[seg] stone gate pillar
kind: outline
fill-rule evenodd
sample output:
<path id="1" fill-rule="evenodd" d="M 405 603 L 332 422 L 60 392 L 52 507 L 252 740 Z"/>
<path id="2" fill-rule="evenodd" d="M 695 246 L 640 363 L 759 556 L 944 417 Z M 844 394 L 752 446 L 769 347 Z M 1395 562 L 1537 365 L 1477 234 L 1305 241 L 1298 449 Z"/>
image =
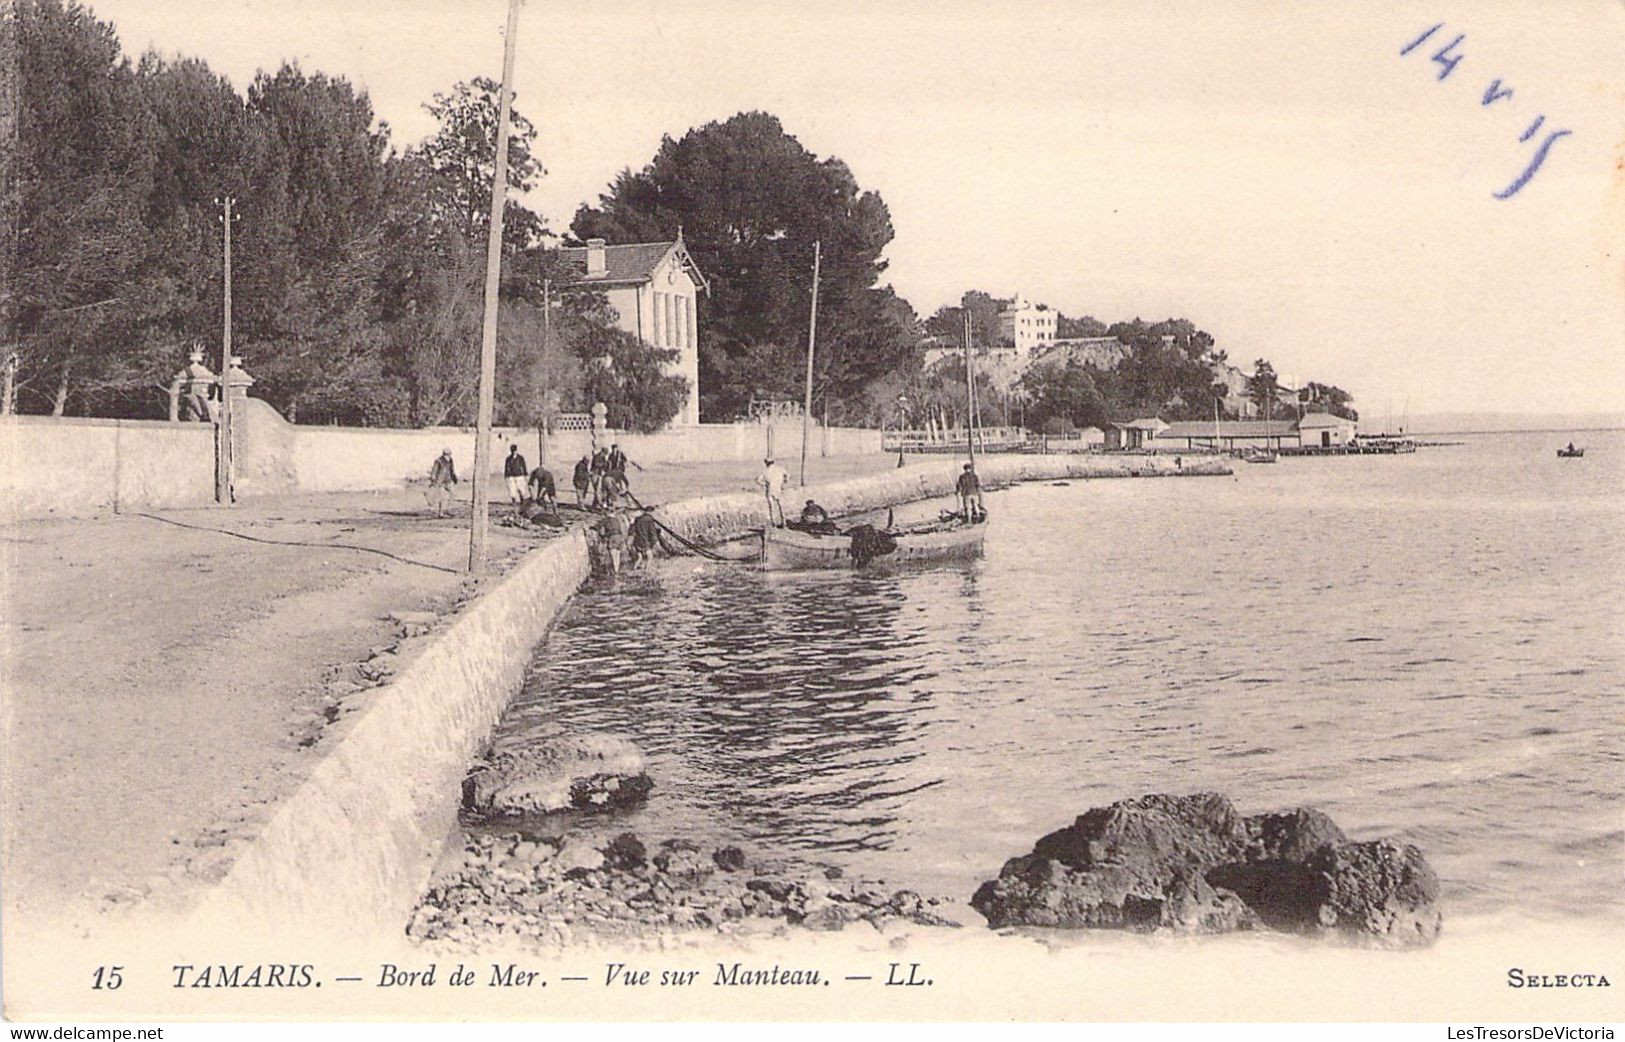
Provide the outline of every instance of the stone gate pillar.
<path id="1" fill-rule="evenodd" d="M 591 446 L 594 453 L 607 441 L 607 406 L 600 402 L 593 405 L 591 411 L 592 418 L 591 439 Z"/>

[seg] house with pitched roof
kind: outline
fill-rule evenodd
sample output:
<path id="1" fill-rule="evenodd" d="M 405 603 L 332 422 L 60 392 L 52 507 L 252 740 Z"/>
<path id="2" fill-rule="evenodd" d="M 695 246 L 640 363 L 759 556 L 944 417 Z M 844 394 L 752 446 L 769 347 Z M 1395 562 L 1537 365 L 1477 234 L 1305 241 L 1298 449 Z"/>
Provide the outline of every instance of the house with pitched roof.
<path id="1" fill-rule="evenodd" d="M 601 239 L 588 239 L 583 247 L 566 247 L 559 252 L 573 274 L 564 287 L 601 289 L 616 312 L 618 327 L 654 346 L 676 350 L 679 354 L 667 371 L 685 377 L 689 386 L 688 398 L 673 421 L 673 426 L 699 424 L 699 389 L 697 299 L 701 290 L 709 294 L 709 284 L 686 248 L 680 230 L 675 241 L 610 245 Z"/>
<path id="2" fill-rule="evenodd" d="M 1153 440 L 1159 433 L 1168 429 L 1169 424 L 1155 416 L 1136 418 L 1128 421 L 1107 423 L 1103 429 L 1104 447 L 1107 451 L 1133 451 L 1150 448 Z"/>
<path id="3" fill-rule="evenodd" d="M 1356 441 L 1358 426 L 1356 421 L 1329 413 L 1308 413 L 1297 422 L 1302 447 L 1319 448 L 1345 447 Z"/>

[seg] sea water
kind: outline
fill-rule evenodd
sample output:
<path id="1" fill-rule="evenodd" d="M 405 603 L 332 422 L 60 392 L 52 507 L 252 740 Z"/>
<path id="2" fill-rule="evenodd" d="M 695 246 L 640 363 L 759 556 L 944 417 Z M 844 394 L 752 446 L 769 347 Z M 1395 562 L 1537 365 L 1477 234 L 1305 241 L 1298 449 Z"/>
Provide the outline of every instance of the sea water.
<path id="1" fill-rule="evenodd" d="M 498 729 L 501 743 L 556 729 L 623 733 L 645 749 L 656 786 L 645 808 L 579 826 L 748 846 L 963 901 L 1006 860 L 1090 807 L 1149 792 L 1222 791 L 1246 814 L 1307 804 L 1325 810 L 1355 839 L 1390 836 L 1419 845 L 1443 878 L 1446 919 L 1516 915 L 1543 921 L 1622 915 L 1625 640 L 1620 597 L 1625 561 L 1625 433 L 1469 435 L 1413 455 L 1287 459 L 1222 478 L 1035 483 L 992 493 L 985 558 L 963 565 L 894 574 L 768 574 L 680 558 L 593 587 L 576 598 L 536 654 L 526 686 Z M 1588 447 L 1584 460 L 1558 460 L 1554 450 L 1571 439 Z"/>

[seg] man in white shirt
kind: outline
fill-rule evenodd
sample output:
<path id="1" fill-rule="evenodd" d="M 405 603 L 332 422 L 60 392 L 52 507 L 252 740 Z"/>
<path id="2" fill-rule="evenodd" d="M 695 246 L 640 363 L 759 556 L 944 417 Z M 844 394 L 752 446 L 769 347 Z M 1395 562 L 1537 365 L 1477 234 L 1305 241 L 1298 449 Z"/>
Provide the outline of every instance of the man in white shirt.
<path id="1" fill-rule="evenodd" d="M 777 527 L 784 527 L 784 516 L 781 499 L 788 477 L 787 472 L 781 467 L 777 465 L 772 457 L 764 458 L 764 469 L 756 481 L 763 489 L 767 500 L 769 523 Z"/>

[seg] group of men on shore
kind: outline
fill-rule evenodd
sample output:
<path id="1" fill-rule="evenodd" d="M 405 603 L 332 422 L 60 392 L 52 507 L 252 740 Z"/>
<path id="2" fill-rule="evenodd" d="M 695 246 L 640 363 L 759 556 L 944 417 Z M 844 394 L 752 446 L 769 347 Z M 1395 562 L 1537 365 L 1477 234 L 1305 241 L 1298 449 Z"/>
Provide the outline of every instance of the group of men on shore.
<path id="1" fill-rule="evenodd" d="M 577 508 L 612 512 L 634 501 L 627 476 L 628 466 L 643 469 L 615 444 L 582 457 L 575 465 L 572 476 Z M 543 465 L 530 469 L 517 444 L 511 444 L 502 469 L 511 503 L 529 518 L 543 513 L 558 517 L 557 487 L 553 473 Z M 437 517 L 445 516 L 455 485 L 459 482 L 451 449 L 447 446 L 431 465 L 427 498 Z"/>
<path id="2" fill-rule="evenodd" d="M 584 456 L 574 465 L 572 479 L 577 509 L 604 514 L 595 527 L 608 569 L 618 573 L 625 563 L 636 568 L 651 558 L 660 541 L 659 527 L 650 508 L 642 505 L 634 518 L 630 506 L 635 503 L 626 474 L 628 466 L 643 469 L 623 452 L 618 443 Z M 504 461 L 504 476 L 508 493 L 519 518 L 540 523 L 548 516 L 557 524 L 559 513 L 555 476 L 543 465 L 530 469 L 517 444 L 512 444 Z M 427 498 L 437 517 L 444 517 L 458 479 L 451 450 L 448 446 L 431 465 Z"/>
<path id="3" fill-rule="evenodd" d="M 628 465 L 641 470 L 642 466 L 630 459 L 617 443 L 606 449 L 601 447 L 589 455 L 585 455 L 573 466 L 572 483 L 577 499 L 577 506 L 584 509 L 614 509 L 632 500 L 627 473 Z"/>

